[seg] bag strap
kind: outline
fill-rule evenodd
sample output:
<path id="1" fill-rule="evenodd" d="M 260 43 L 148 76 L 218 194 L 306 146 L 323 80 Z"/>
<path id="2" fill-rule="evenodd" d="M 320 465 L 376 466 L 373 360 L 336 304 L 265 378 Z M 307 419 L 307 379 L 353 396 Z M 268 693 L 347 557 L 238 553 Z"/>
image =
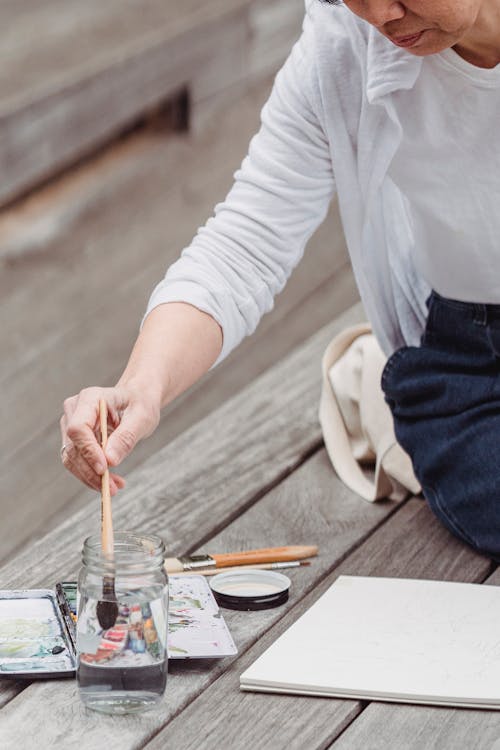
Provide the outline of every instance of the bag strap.
<path id="1" fill-rule="evenodd" d="M 323 434 L 326 449 L 335 470 L 339 477 L 349 488 L 368 501 L 374 501 L 379 497 L 376 485 L 363 472 L 358 462 L 353 455 L 345 424 L 329 379 L 329 370 L 347 350 L 359 336 L 371 333 L 371 326 L 367 323 L 362 323 L 344 330 L 331 341 L 325 350 L 322 360 L 322 387 L 319 411 L 319 419 Z M 381 477 L 383 485 L 380 490 L 392 489 L 385 486 Z"/>
<path id="2" fill-rule="evenodd" d="M 397 443 L 392 426 L 389 408 L 384 402 L 379 380 L 385 359 L 371 334 L 371 327 L 367 322 L 346 329 L 334 338 L 326 348 L 322 361 L 322 387 L 319 411 L 319 418 L 327 451 L 333 466 L 341 480 L 351 489 L 366 500 L 372 502 L 382 498 L 403 499 L 409 492 L 420 492 L 420 486 L 414 475 L 410 458 Z M 365 472 L 353 452 L 353 445 L 330 378 L 330 370 L 343 356 L 358 338 L 367 335 L 371 339 L 364 344 L 365 359 L 363 366 L 364 377 L 369 379 L 370 390 L 364 393 L 364 398 L 374 399 L 361 411 L 366 414 L 369 407 L 377 407 L 370 419 L 376 419 L 372 426 L 377 434 L 374 444 L 370 445 L 374 437 L 367 434 L 367 442 L 374 455 L 375 467 L 373 477 Z"/>

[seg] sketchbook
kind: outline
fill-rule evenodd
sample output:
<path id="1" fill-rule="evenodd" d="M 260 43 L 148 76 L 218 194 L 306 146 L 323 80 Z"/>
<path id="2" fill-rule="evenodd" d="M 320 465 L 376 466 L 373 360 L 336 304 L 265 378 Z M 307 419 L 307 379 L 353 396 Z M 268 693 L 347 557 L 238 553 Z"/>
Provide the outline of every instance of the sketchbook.
<path id="1" fill-rule="evenodd" d="M 244 690 L 302 694 L 320 696 L 481 708 L 500 709 L 500 587 L 484 585 L 421 580 L 340 576 L 303 616 L 299 619 L 240 676 L 240 687 Z"/>

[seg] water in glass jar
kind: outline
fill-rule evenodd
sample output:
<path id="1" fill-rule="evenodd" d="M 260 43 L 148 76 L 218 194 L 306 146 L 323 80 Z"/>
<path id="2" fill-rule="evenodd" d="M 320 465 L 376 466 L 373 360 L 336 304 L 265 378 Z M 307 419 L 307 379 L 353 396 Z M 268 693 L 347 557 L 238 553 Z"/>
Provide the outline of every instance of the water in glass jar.
<path id="1" fill-rule="evenodd" d="M 144 710 L 155 705 L 161 697 L 165 689 L 167 676 L 167 663 L 166 642 L 167 634 L 165 597 L 152 599 L 146 589 L 119 596 L 118 603 L 118 615 L 114 626 L 105 630 L 100 627 L 96 614 L 97 597 L 82 596 L 80 603 L 77 630 L 78 669 L 77 675 L 81 696 L 85 704 L 92 709 L 110 713 L 126 713 Z"/>

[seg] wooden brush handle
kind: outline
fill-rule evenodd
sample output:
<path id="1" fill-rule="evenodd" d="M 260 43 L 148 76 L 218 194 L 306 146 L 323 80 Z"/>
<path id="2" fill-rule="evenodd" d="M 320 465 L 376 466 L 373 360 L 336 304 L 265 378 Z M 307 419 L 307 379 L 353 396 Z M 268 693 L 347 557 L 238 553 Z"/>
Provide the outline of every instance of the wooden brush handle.
<path id="1" fill-rule="evenodd" d="M 101 544 L 103 552 L 106 556 L 113 557 L 114 541 L 112 521 L 109 469 L 107 468 L 102 476 L 101 481 Z M 104 451 L 107 444 L 107 405 L 104 399 L 100 399 L 99 406 L 101 437 L 101 444 Z"/>
<path id="2" fill-rule="evenodd" d="M 216 554 L 209 555 L 216 561 L 216 567 L 224 567 L 251 564 L 292 561 L 314 556 L 317 554 L 318 550 L 317 546 L 290 546 L 286 547 L 258 549 L 240 552 Z"/>

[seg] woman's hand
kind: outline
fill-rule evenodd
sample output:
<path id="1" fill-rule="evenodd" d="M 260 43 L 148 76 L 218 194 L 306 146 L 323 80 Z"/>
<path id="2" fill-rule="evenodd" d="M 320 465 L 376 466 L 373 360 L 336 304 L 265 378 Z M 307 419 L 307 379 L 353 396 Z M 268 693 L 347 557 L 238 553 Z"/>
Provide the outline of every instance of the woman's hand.
<path id="1" fill-rule="evenodd" d="M 160 417 L 160 400 L 146 397 L 148 390 L 131 384 L 119 385 L 113 388 L 90 387 L 64 401 L 64 413 L 60 421 L 62 440 L 61 456 L 64 466 L 87 486 L 99 491 L 101 486 L 101 477 L 107 467 L 117 467 L 131 451 L 139 440 L 151 434 L 157 427 Z M 104 398 L 108 407 L 108 425 L 109 437 L 105 453 L 100 446 L 99 413 L 99 398 Z M 110 488 L 112 496 L 125 486 L 125 481 L 120 475 L 110 472 Z"/>
<path id="2" fill-rule="evenodd" d="M 116 386 L 112 388 L 89 387 L 64 402 L 64 414 L 60 422 L 62 438 L 61 456 L 65 467 L 88 486 L 100 491 L 101 476 L 108 466 L 117 467 L 131 451 L 139 440 L 150 435 L 157 427 L 160 417 L 160 410 L 197 381 L 215 361 L 222 348 L 222 329 L 211 316 L 186 303 L 171 302 L 159 305 L 149 313 L 134 346 L 126 368 Z M 104 454 L 99 442 L 99 398 L 104 398 L 108 407 L 108 443 Z M 110 487 L 112 496 L 125 485 L 123 478 L 110 472 Z"/>

